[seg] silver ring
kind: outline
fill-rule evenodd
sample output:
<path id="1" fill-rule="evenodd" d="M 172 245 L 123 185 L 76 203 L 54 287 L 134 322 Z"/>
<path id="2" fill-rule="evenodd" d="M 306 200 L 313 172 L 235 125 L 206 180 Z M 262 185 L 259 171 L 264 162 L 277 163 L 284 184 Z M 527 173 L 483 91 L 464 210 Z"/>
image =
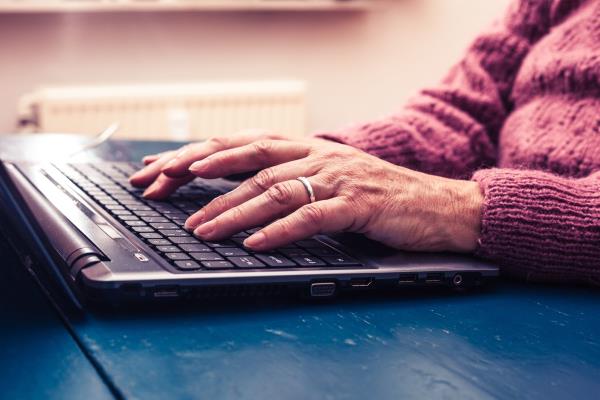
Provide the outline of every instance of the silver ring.
<path id="1" fill-rule="evenodd" d="M 304 186 L 306 190 L 310 200 L 310 203 L 314 203 L 316 200 L 315 196 L 314 191 L 311 184 L 307 178 L 305 177 L 297 177 L 299 178 L 295 178 L 300 181 Z"/>

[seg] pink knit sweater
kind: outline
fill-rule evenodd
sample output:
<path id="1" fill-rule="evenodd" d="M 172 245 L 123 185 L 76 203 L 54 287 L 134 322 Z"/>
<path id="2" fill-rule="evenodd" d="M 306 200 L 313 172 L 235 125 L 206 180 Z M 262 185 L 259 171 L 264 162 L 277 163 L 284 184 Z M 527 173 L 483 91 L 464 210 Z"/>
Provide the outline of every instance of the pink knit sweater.
<path id="1" fill-rule="evenodd" d="M 498 262 L 504 273 L 533 280 L 600 284 L 600 0 L 520 0 L 511 6 L 505 18 L 475 40 L 462 60 L 451 69 L 440 85 L 422 91 L 395 115 L 359 126 L 321 136 L 360 148 L 390 162 L 432 174 L 478 181 L 485 195 L 482 224 L 477 255 Z"/>

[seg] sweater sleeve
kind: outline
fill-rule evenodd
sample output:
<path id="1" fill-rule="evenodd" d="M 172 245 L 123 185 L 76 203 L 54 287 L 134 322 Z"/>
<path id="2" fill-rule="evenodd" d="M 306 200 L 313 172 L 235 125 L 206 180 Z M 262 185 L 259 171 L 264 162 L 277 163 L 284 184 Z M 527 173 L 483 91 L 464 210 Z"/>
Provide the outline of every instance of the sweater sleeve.
<path id="1" fill-rule="evenodd" d="M 481 167 L 494 165 L 496 156 L 496 142 L 499 130 L 511 107 L 509 96 L 517 70 L 534 42 L 544 35 L 549 25 L 549 0 L 521 0 L 512 4 L 504 18 L 475 40 L 462 60 L 453 67 L 437 87 L 421 91 L 397 114 L 375 121 L 335 132 L 322 132 L 317 136 L 354 146 L 390 162 L 427 173 L 456 178 L 466 178 Z"/>
<path id="2" fill-rule="evenodd" d="M 545 281 L 583 283 L 600 285 L 600 171 L 579 179 L 565 178 L 539 171 L 502 169 L 489 169 L 476 172 L 473 178 L 481 186 L 485 196 L 481 231 L 477 255 L 498 262 L 502 268 L 503 273 L 533 281 Z"/>

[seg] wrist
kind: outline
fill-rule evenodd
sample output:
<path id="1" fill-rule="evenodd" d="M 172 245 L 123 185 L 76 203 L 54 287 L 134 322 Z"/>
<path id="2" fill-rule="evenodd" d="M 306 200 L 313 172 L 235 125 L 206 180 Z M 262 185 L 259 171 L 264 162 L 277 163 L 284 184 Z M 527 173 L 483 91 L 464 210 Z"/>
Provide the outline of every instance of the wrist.
<path id="1" fill-rule="evenodd" d="M 475 251 L 478 245 L 478 240 L 480 235 L 484 197 L 480 186 L 477 182 L 469 181 L 454 180 L 451 198 L 449 207 L 453 215 L 449 220 L 450 226 L 448 232 L 448 250 L 456 252 L 470 253 Z"/>

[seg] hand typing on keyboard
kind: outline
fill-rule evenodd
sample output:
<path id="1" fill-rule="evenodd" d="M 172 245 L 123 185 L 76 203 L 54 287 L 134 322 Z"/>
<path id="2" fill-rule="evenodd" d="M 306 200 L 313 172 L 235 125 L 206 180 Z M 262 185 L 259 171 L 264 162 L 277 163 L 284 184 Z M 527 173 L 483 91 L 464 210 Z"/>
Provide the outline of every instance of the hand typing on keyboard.
<path id="1" fill-rule="evenodd" d="M 349 146 L 317 138 L 290 139 L 257 131 L 251 131 L 225 138 L 216 138 L 188 145 L 179 150 L 144 158 L 145 167 L 132 175 L 129 182 L 136 187 L 147 187 L 143 196 L 150 201 L 164 199 L 196 177 L 209 179 L 258 170 L 257 174 L 232 191 L 217 197 L 186 219 L 184 227 L 202 240 L 219 241 L 255 226 L 265 226 L 243 239 L 243 245 L 250 249 L 264 251 L 286 245 L 320 233 L 347 231 L 362 233 L 370 238 L 399 249 L 466 252 L 474 250 L 479 232 L 483 197 L 477 182 L 449 179 L 410 170 L 390 163 Z"/>

